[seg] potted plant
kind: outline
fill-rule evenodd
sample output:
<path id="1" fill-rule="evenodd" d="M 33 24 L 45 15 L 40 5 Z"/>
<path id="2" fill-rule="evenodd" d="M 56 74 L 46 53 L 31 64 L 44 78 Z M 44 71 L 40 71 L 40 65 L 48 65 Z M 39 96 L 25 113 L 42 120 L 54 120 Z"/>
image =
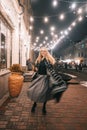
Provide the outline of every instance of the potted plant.
<path id="1" fill-rule="evenodd" d="M 22 74 L 23 74 L 22 68 L 20 64 L 13 64 L 9 69 L 11 72 L 11 74 L 8 79 L 9 95 L 12 97 L 18 97 L 21 91 L 23 83 L 24 78 Z"/>

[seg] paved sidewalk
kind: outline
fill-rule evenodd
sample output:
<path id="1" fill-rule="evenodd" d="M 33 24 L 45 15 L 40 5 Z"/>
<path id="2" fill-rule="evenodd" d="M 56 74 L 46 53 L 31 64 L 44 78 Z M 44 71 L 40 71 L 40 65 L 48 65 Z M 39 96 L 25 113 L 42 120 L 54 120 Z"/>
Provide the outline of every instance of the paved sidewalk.
<path id="1" fill-rule="evenodd" d="M 56 103 L 53 100 L 48 102 L 47 105 L 47 115 L 42 115 L 41 108 L 42 110 L 42 104 L 39 103 L 36 110 L 35 114 L 31 114 L 31 107 L 33 102 L 30 101 L 27 96 L 27 91 L 29 84 L 29 82 L 25 82 L 23 86 L 22 90 L 18 98 L 8 98 L 0 108 L 0 130 L 87 130 L 87 88 L 80 86 L 82 85 L 76 84 L 70 84 L 68 90 L 64 93 L 60 103 Z M 75 82 L 75 80 L 71 81 L 74 82 Z"/>

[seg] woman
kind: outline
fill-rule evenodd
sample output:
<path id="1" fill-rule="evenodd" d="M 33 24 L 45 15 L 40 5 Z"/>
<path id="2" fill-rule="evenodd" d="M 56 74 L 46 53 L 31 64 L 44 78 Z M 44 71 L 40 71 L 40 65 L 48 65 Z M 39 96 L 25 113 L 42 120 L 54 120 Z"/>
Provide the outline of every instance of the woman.
<path id="1" fill-rule="evenodd" d="M 47 74 L 47 63 L 50 63 L 51 67 L 52 66 L 54 65 L 56 61 L 55 60 L 52 56 L 48 51 L 47 49 L 43 47 L 43 48 L 40 49 L 39 56 L 37 58 L 35 63 L 37 67 L 37 71 L 39 75 L 39 77 L 32 82 L 29 89 L 28 94 L 28 95 L 31 99 L 32 101 L 33 99 L 34 103 L 32 107 L 31 112 L 35 112 L 35 109 L 37 105 L 37 102 L 41 102 L 43 103 L 42 112 L 44 114 L 46 114 L 46 102 L 50 99 L 51 99 L 50 95 L 51 89 L 49 89 L 49 76 Z"/>

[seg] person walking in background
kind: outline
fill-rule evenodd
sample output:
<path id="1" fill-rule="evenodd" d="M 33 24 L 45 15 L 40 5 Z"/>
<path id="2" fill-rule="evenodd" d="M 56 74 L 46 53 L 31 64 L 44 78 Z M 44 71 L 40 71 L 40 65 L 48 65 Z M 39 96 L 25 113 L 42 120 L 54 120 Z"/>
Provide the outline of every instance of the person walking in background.
<path id="1" fill-rule="evenodd" d="M 83 66 L 83 62 L 81 61 L 79 64 L 79 71 L 82 71 Z"/>
<path id="2" fill-rule="evenodd" d="M 31 113 L 32 111 L 34 114 L 37 104 L 37 102 L 39 102 L 43 103 L 42 112 L 42 114 L 46 114 L 47 113 L 46 109 L 46 105 L 47 101 L 51 99 L 50 97 L 51 87 L 49 90 L 49 79 L 47 75 L 47 69 L 46 62 L 49 63 L 47 62 L 51 63 L 49 64 L 53 66 L 55 63 L 56 62 L 52 55 L 50 54 L 46 48 L 42 47 L 40 50 L 39 54 L 36 60 L 35 64 L 37 68 L 37 71 L 40 76 L 33 81 L 32 82 L 30 86 L 29 85 L 29 89 L 27 93 L 29 98 L 34 101 L 34 103 L 31 109 Z M 59 76 L 60 80 L 59 78 L 59 82 L 61 82 L 61 78 Z M 60 93 L 59 95 L 61 95 Z M 59 97 L 60 99 L 60 96 Z"/>
<path id="3" fill-rule="evenodd" d="M 30 58 L 26 61 L 27 69 L 28 71 L 32 71 L 33 69 L 33 63 L 32 63 Z"/>

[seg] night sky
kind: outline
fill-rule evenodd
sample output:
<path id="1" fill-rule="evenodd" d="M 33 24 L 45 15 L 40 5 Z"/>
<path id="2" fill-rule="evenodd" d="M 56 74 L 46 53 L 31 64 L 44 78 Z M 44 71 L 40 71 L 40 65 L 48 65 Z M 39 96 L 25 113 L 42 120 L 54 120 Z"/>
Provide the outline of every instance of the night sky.
<path id="1" fill-rule="evenodd" d="M 78 16 L 75 9 L 74 11 L 73 9 L 73 12 L 70 8 L 71 5 L 73 0 L 57 0 L 58 2 L 57 8 L 56 6 L 55 9 L 52 5 L 52 1 L 54 0 L 31 0 L 31 4 L 33 12 L 34 19 L 34 23 L 33 24 L 34 28 L 33 32 L 35 37 L 40 35 L 40 31 L 42 28 L 45 32 L 44 36 L 42 37 L 41 35 L 41 38 L 40 43 L 38 43 L 39 45 L 42 41 L 41 40 L 43 40 L 46 35 L 51 39 L 50 34 L 50 33 L 49 29 L 51 25 L 54 25 L 56 28 L 56 34 L 58 34 L 59 36 L 60 31 L 67 29 L 71 24 Z M 87 0 L 77 0 L 77 6 L 76 10 L 77 9 L 83 6 L 85 7 L 84 10 L 86 7 L 86 11 L 82 14 L 83 18 L 83 20 L 82 21 L 77 23 L 76 25 L 69 34 L 70 35 L 68 35 L 58 44 L 54 50 L 54 52 L 56 51 L 59 56 L 62 51 L 63 53 L 63 49 L 67 48 L 70 44 L 70 42 L 73 43 L 79 42 L 80 41 L 86 37 L 87 35 L 87 6 L 85 6 L 87 1 Z M 65 19 L 61 21 L 61 20 L 58 19 L 58 18 L 61 13 L 65 13 Z M 43 19 L 46 15 L 47 17 L 48 15 L 49 21 L 48 23 L 44 23 L 43 20 Z M 36 39 L 33 39 L 33 42 L 35 42 L 34 40 Z"/>

